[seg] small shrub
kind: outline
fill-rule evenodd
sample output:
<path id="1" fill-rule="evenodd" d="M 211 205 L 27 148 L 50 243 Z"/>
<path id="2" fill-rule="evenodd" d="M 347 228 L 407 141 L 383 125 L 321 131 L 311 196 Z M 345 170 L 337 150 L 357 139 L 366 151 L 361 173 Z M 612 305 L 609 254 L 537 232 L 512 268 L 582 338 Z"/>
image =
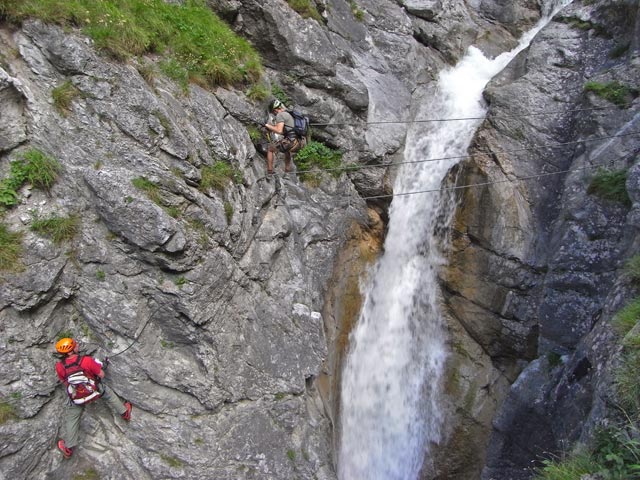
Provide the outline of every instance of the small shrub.
<path id="1" fill-rule="evenodd" d="M 606 83 L 602 83 L 593 81 L 590 81 L 585 84 L 584 89 L 585 92 L 592 92 L 598 96 L 622 108 L 628 106 L 634 98 L 638 97 L 638 90 L 615 81 Z"/>
<path id="2" fill-rule="evenodd" d="M 150 200 L 157 204 L 160 204 L 160 197 L 159 186 L 155 183 L 151 181 L 144 177 L 137 177 L 132 180 L 133 186 L 139 190 L 143 191 Z"/>
<path id="3" fill-rule="evenodd" d="M 595 447 L 592 455 L 596 463 L 604 467 L 605 478 L 620 479 L 628 480 L 640 478 L 640 443 L 637 439 L 638 432 L 635 426 L 631 425 L 623 427 L 613 426 L 597 430 L 595 436 Z"/>
<path id="4" fill-rule="evenodd" d="M 587 193 L 596 195 L 604 199 L 618 202 L 628 207 L 631 206 L 631 201 L 626 188 L 627 170 L 622 170 L 612 171 L 600 168 L 594 175 L 588 188 Z"/>
<path id="5" fill-rule="evenodd" d="M 22 232 L 11 232 L 4 223 L 0 223 L 0 271 L 10 271 L 16 269 L 22 254 Z"/>
<path id="6" fill-rule="evenodd" d="M 181 276 L 176 279 L 175 280 L 174 282 L 176 286 L 181 287 L 187 283 L 187 279 L 183 276 Z"/>
<path id="7" fill-rule="evenodd" d="M 286 452 L 287 456 L 291 461 L 295 461 L 296 457 L 296 454 L 294 450 L 291 449 Z"/>
<path id="8" fill-rule="evenodd" d="M 55 107 L 62 115 L 66 116 L 70 111 L 72 101 L 80 95 L 80 91 L 75 87 L 71 81 L 67 80 L 59 86 L 54 88 L 51 93 Z"/>
<path id="9" fill-rule="evenodd" d="M 97 270 L 96 273 L 96 278 L 100 281 L 104 281 L 106 277 L 106 275 L 104 271 L 102 270 Z"/>
<path id="10" fill-rule="evenodd" d="M 313 180 L 320 171 L 326 171 L 337 177 L 344 171 L 341 164 L 342 153 L 332 149 L 319 142 L 311 141 L 295 155 L 295 162 L 298 168 L 298 173 L 303 181 Z"/>
<path id="11" fill-rule="evenodd" d="M 41 219 L 36 216 L 32 221 L 30 228 L 33 231 L 38 234 L 51 239 L 56 244 L 60 244 L 65 241 L 73 239 L 77 233 L 80 221 L 78 215 L 72 215 L 65 217 L 54 215 L 50 217 Z"/>

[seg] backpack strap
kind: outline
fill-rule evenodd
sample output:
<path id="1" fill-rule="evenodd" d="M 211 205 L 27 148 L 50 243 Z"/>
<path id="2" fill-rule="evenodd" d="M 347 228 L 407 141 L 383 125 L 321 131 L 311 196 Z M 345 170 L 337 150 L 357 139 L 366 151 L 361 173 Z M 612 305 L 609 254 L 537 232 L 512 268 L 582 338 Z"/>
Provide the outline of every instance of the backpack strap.
<path id="1" fill-rule="evenodd" d="M 65 373 L 65 378 L 72 374 L 77 372 L 78 371 L 82 371 L 81 365 L 82 361 L 85 357 L 77 355 L 76 360 L 69 364 L 67 364 L 65 360 L 62 361 L 62 365 L 64 369 Z M 76 367 L 81 367 L 76 370 L 69 373 L 67 372 L 71 369 Z"/>

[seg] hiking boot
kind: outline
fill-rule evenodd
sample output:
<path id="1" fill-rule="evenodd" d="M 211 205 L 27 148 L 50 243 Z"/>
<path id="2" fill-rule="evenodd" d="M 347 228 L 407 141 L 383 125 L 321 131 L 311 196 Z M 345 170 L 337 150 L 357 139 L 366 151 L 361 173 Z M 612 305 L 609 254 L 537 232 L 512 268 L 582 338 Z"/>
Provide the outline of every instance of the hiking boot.
<path id="1" fill-rule="evenodd" d="M 72 448 L 67 448 L 65 445 L 64 439 L 63 441 L 62 439 L 58 441 L 57 446 L 58 448 L 62 453 L 65 459 L 69 459 L 72 456 L 73 452 Z"/>
<path id="2" fill-rule="evenodd" d="M 129 422 L 131 418 L 132 404 L 128 401 L 124 403 L 126 410 L 121 416 L 125 421 Z"/>

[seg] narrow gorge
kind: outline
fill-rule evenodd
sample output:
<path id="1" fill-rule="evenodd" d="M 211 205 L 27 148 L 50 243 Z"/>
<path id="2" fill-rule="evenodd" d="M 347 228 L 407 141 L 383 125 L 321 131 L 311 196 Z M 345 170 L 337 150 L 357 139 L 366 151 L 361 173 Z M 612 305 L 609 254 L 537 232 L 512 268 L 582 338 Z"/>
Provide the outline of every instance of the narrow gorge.
<path id="1" fill-rule="evenodd" d="M 258 53 L 262 66 L 242 65 L 242 80 L 214 83 L 223 75 L 179 77 L 167 50 L 125 56 L 106 49 L 89 17 L 66 20 L 50 11 L 16 17 L 17 0 L 0 0 L 0 359 L 0 479 L 76 479 L 465 480 L 533 480 L 546 460 L 571 451 L 575 445 L 592 446 L 601 427 L 615 424 L 621 412 L 620 367 L 638 345 L 623 342 L 615 318 L 637 297 L 638 277 L 628 267 L 639 251 L 640 151 L 640 3 L 636 0 L 355 0 L 312 0 L 305 9 L 283 0 L 170 1 L 167 8 L 212 12 Z M 53 344 L 62 334 L 77 337 L 86 353 L 112 358 L 105 381 L 134 407 L 131 424 L 122 423 L 101 401 L 87 406 L 81 421 L 81 446 L 67 461 L 56 448 L 65 393 L 55 377 Z M 269 176 L 255 129 L 274 94 L 310 116 L 314 146 L 340 153 L 340 168 L 306 166 L 300 154 L 295 174 L 285 174 L 281 157 Z M 44 186 L 15 173 L 40 159 L 56 164 L 55 180 Z M 608 196 L 597 188 L 597 180 L 621 174 L 623 196 Z M 185 32 L 202 27 L 175 17 L 170 20 Z M 65 220 L 68 230 L 59 237 L 45 227 Z M 115 4 L 160 5 L 161 0 L 119 2 Z M 128 21 L 113 10 L 105 22 Z"/>

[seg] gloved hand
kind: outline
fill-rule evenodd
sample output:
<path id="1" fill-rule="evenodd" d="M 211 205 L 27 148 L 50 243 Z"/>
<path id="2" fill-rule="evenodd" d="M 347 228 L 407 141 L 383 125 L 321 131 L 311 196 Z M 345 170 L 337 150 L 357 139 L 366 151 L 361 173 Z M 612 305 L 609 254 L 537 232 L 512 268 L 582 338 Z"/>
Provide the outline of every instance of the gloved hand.
<path id="1" fill-rule="evenodd" d="M 105 357 L 102 362 L 102 369 L 105 370 L 107 370 L 106 369 L 110 363 L 110 361 L 108 357 Z"/>

